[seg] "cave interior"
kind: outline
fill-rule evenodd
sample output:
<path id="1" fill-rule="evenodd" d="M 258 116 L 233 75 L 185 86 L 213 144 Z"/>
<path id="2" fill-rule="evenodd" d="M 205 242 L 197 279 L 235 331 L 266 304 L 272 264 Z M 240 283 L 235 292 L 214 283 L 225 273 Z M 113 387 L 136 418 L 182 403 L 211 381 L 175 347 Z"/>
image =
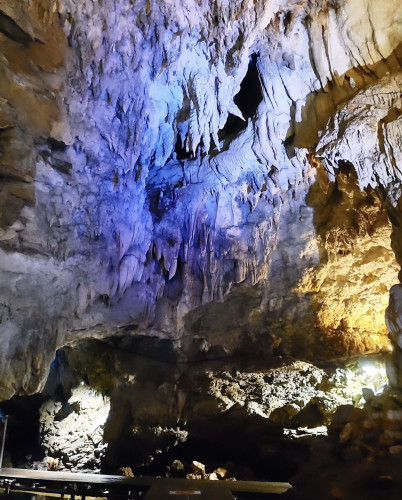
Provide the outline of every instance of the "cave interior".
<path id="1" fill-rule="evenodd" d="M 215 480 L 284 481 L 293 485 L 282 497 L 293 499 L 399 499 L 402 491 L 402 169 L 402 8 L 400 0 L 277 0 L 25 0 L 18 2 L 0 1 L 0 404 L 1 436 L 5 442 L 3 466 L 39 470 Z"/>

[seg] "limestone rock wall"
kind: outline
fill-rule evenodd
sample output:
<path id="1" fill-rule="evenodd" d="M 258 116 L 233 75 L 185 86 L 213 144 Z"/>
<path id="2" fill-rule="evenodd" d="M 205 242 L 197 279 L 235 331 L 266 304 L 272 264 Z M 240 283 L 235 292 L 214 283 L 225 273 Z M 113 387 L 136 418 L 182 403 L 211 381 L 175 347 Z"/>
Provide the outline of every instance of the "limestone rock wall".
<path id="1" fill-rule="evenodd" d="M 42 446 L 47 456 L 59 460 L 59 468 L 88 469 L 102 467 L 102 471 L 115 472 L 123 467 L 131 467 L 135 474 L 161 474 L 173 460 L 192 461 L 204 448 L 212 467 L 215 460 L 230 460 L 237 455 L 235 449 L 240 447 L 241 463 L 250 460 L 250 468 L 264 459 L 262 449 L 285 433 L 314 432 L 317 426 L 322 433 L 340 405 L 364 406 L 363 390 L 371 394 L 382 393 L 386 384 L 384 361 L 373 357 L 356 357 L 337 364 L 332 363 L 319 366 L 303 362 L 277 362 L 276 366 L 268 367 L 266 358 L 254 356 L 253 364 L 243 356 L 227 358 L 193 352 L 190 362 L 183 362 L 182 350 L 174 341 L 145 337 L 139 338 L 115 337 L 107 341 L 82 341 L 78 348 L 67 347 L 58 352 L 58 366 L 53 366 L 47 389 L 48 399 L 41 407 Z M 76 376 L 66 383 L 67 376 L 59 377 L 66 368 Z M 103 399 L 101 393 L 109 395 Z"/>
<path id="2" fill-rule="evenodd" d="M 334 263 L 324 251 L 333 226 L 317 228 L 315 213 L 323 208 L 311 204 L 310 189 L 326 176 L 315 168 L 320 161 L 340 190 L 336 172 L 346 161 L 354 166 L 359 188 L 383 186 L 391 199 L 397 201 L 399 131 L 400 2 L 342 0 L 334 2 L 182 2 L 108 0 L 103 2 L 66 0 L 26 0 L 16 5 L 0 0 L 1 81 L 0 86 L 1 196 L 0 270 L 1 398 L 40 390 L 55 350 L 66 343 L 92 337 L 105 338 L 117 333 L 149 335 L 180 340 L 185 349 L 194 343 L 231 353 L 253 340 L 262 342 L 270 355 L 280 346 L 281 353 L 314 358 L 312 332 L 336 330 L 335 341 L 357 330 L 359 340 L 340 342 L 333 355 L 377 349 L 385 330 L 377 318 L 347 325 L 345 318 L 355 302 L 340 307 L 334 318 L 325 321 L 325 297 L 335 293 L 329 282 L 315 283 L 325 273 L 342 275 L 361 257 L 360 268 L 367 279 L 361 286 L 350 272 L 343 283 L 354 297 L 364 291 L 358 306 L 364 316 L 372 303 L 364 298 L 370 279 L 382 281 L 375 293 L 382 304 L 396 278 L 386 234 L 391 230 L 378 209 L 367 227 L 379 254 L 372 250 L 363 229 L 345 231 L 364 252 L 355 251 Z M 254 53 L 263 97 L 257 110 L 242 109 L 234 101 Z M 233 135 L 224 130 L 228 115 L 251 116 Z M 216 320 L 228 304 L 234 313 Z M 332 338 L 317 332 L 325 347 Z M 361 207 L 351 204 L 355 217 L 358 221 Z M 370 148 L 362 148 L 363 135 Z"/>
<path id="3" fill-rule="evenodd" d="M 47 466 L 50 470 L 61 470 L 65 469 L 96 472 L 100 472 L 100 466 L 107 447 L 103 439 L 104 426 L 110 410 L 110 400 L 91 388 L 81 384 L 72 390 L 71 397 L 65 402 L 49 400 L 40 408 L 40 425 L 41 443 L 46 454 Z"/>

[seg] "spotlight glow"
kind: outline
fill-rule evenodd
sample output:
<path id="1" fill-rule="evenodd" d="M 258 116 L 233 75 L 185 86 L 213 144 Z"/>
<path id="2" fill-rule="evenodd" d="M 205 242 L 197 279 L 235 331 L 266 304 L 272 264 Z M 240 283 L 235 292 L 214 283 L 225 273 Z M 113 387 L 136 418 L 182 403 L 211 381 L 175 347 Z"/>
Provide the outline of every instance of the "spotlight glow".
<path id="1" fill-rule="evenodd" d="M 387 379 L 385 364 L 384 362 L 369 360 L 365 360 L 360 362 L 360 368 L 364 382 L 365 387 L 372 389 L 375 395 L 377 395 L 382 393 L 387 385 L 388 380 Z"/>
<path id="2" fill-rule="evenodd" d="M 374 377 L 380 373 L 380 369 L 376 366 L 374 364 L 364 363 L 366 364 L 362 365 L 362 369 L 363 373 L 367 375 L 369 377 Z"/>

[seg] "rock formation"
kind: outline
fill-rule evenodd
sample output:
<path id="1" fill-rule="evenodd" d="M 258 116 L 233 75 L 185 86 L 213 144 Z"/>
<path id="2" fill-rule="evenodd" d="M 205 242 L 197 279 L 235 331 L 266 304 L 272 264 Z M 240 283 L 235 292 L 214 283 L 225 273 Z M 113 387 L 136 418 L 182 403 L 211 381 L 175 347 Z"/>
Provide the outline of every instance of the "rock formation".
<path id="1" fill-rule="evenodd" d="M 174 2 L 80 1 L 25 1 L 23 5 L 0 4 L 2 60 L 1 97 L 1 278 L 2 398 L 40 390 L 57 347 L 84 338 L 105 338 L 120 332 L 172 339 L 203 337 L 206 343 L 232 353 L 246 339 L 258 337 L 264 344 L 281 344 L 283 353 L 313 360 L 317 341 L 336 355 L 377 350 L 387 343 L 383 315 L 390 286 L 396 282 L 397 267 L 389 243 L 390 228 L 383 204 L 397 205 L 400 176 L 400 10 L 398 2 L 320 2 Z M 229 307 L 231 318 L 221 318 L 221 312 Z M 250 93 L 261 96 L 261 103 L 246 96 Z M 247 88 L 240 84 L 247 74 Z"/>
<path id="2" fill-rule="evenodd" d="M 104 455 L 106 446 L 103 441 L 103 429 L 110 410 L 110 404 L 109 400 L 92 389 L 82 384 L 72 391 L 72 395 L 65 406 L 58 402 L 54 403 L 49 400 L 41 409 L 40 421 L 41 431 L 41 442 L 46 451 L 46 455 L 56 460 L 56 470 L 65 467 L 72 471 L 79 463 L 79 469 L 99 472 L 101 460 Z M 47 464 L 48 469 L 52 466 Z"/>
<path id="3" fill-rule="evenodd" d="M 283 434 L 291 438 L 301 432 L 326 434 L 326 428 L 337 409 L 343 405 L 363 406 L 362 388 L 374 395 L 381 394 L 386 384 L 385 364 L 375 360 L 349 360 L 346 364 L 317 366 L 299 361 L 266 369 L 266 362 L 253 365 L 241 358 L 206 360 L 194 359 L 189 363 L 178 362 L 174 352 L 167 353 L 167 345 L 151 344 L 145 338 L 142 343 L 86 341 L 81 343 L 80 349 L 66 348 L 58 354 L 59 369 L 53 368 L 46 390 L 52 397 L 47 396 L 40 410 L 41 442 L 47 457 L 57 461 L 60 469 L 82 470 L 105 468 L 115 471 L 127 465 L 137 473 L 141 471 L 161 473 L 169 462 L 179 458 L 185 462 L 189 454 L 213 446 L 215 451 L 202 459 L 209 463 L 221 459 L 223 465 L 232 454 L 243 452 L 250 462 L 253 452 L 244 451 L 252 443 L 256 449 L 261 439 L 276 439 Z M 69 366 L 76 379 L 65 375 L 57 380 L 60 366 Z M 62 393 L 70 394 L 70 387 L 65 383 L 70 377 L 71 397 L 61 397 Z M 55 383 L 59 389 L 50 388 Z M 100 395 L 109 394 L 105 399 Z"/>
<path id="4" fill-rule="evenodd" d="M 104 425 L 110 461 L 121 430 L 148 425 L 150 442 L 157 433 L 165 450 L 185 437 L 178 423 L 186 411 L 187 392 L 181 385 L 196 364 L 201 378 L 211 371 L 216 384 L 233 380 L 224 363 L 249 374 L 278 369 L 291 370 L 292 362 L 317 364 L 350 356 L 394 350 L 388 370 L 392 386 L 402 388 L 402 294 L 397 275 L 402 262 L 401 43 L 402 10 L 399 0 L 329 0 L 323 1 L 293 0 L 169 0 L 26 0 L 19 2 L 0 1 L 0 400 L 42 391 L 57 349 L 65 347 L 64 359 L 76 375 L 111 398 L 110 420 Z M 167 408 L 143 421 L 132 409 L 135 400 L 146 402 L 155 391 Z M 121 416 L 113 403 L 139 378 L 141 383 Z M 254 411 L 268 418 L 277 407 L 269 404 Z M 211 412 L 207 384 L 202 386 L 206 408 Z M 137 355 L 159 362 L 145 367 Z M 295 401 L 282 402 L 295 417 Z M 286 419 L 282 408 L 277 415 L 282 424 Z M 157 363 L 171 363 L 170 372 Z"/>

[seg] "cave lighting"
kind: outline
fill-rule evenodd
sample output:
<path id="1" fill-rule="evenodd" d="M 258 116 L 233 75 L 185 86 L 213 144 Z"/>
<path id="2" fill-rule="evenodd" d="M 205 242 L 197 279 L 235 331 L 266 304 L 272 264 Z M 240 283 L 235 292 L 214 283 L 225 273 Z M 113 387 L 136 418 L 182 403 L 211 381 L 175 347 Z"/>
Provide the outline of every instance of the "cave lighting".
<path id="1" fill-rule="evenodd" d="M 380 372 L 380 368 L 379 368 L 373 363 L 365 362 L 367 363 L 362 364 L 362 370 L 368 377 L 372 377 L 379 373 Z"/>
<path id="2" fill-rule="evenodd" d="M 382 393 L 387 385 L 388 379 L 387 379 L 385 363 L 377 360 L 376 361 L 366 359 L 368 360 L 362 360 L 359 364 L 360 370 L 362 375 L 362 379 L 365 387 L 372 389 L 375 395 L 378 395 Z"/>

